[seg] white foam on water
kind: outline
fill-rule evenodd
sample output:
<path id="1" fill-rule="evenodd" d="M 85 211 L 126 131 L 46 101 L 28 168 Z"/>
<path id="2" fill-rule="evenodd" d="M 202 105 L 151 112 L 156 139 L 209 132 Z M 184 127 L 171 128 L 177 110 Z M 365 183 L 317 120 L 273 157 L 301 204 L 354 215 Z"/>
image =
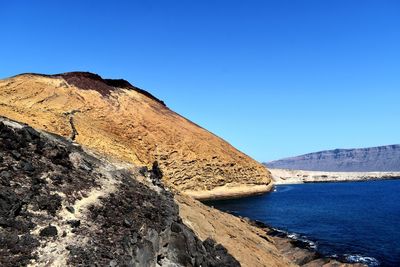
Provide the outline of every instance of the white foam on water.
<path id="1" fill-rule="evenodd" d="M 285 233 L 286 233 L 287 237 L 293 240 L 298 240 L 307 244 L 308 244 L 309 248 L 310 248 L 314 250 L 318 249 L 317 248 L 317 243 L 310 240 L 306 239 L 306 237 L 295 233 L 290 233 L 283 231 L 279 231 Z"/>
<path id="2" fill-rule="evenodd" d="M 289 234 L 287 236 L 288 238 L 297 240 L 299 237 L 299 235 L 294 233 Z"/>
<path id="3" fill-rule="evenodd" d="M 372 257 L 364 256 L 357 254 L 345 254 L 341 256 L 334 254 L 335 255 L 331 255 L 330 258 L 338 259 L 340 260 L 344 260 L 349 263 L 359 263 L 367 265 L 369 267 L 371 267 L 380 266 L 380 262 L 376 259 Z"/>
<path id="4" fill-rule="evenodd" d="M 378 266 L 380 264 L 378 260 L 372 257 L 370 257 L 354 254 L 356 255 L 344 255 L 347 261 L 351 263 L 360 263 L 368 265 L 369 267 Z"/>

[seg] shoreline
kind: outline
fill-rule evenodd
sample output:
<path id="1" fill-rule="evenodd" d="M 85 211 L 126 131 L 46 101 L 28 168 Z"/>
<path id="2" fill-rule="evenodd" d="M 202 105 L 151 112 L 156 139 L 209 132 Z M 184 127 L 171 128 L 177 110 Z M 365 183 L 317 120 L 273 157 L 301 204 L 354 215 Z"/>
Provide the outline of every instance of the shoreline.
<path id="1" fill-rule="evenodd" d="M 367 255 L 353 254 L 347 254 L 339 255 L 335 254 L 329 255 L 324 254 L 319 251 L 317 241 L 314 241 L 299 233 L 291 232 L 274 227 L 261 221 L 255 220 L 242 216 L 235 212 L 219 210 L 245 221 L 250 225 L 259 229 L 264 232 L 273 243 L 280 253 L 291 262 L 299 266 L 311 267 L 324 266 L 349 267 L 364 267 L 381 266 L 378 260 Z M 313 181 L 306 181 L 301 183 L 327 183 L 332 182 L 336 183 L 357 181 L 355 182 L 372 181 L 372 179 L 367 180 L 353 180 L 331 181 L 321 181 L 317 182 Z M 235 199 L 231 197 L 228 198 L 210 199 L 199 200 L 204 204 L 212 208 L 216 209 L 213 205 L 206 204 L 208 200 L 216 200 Z M 275 181 L 272 187 L 272 191 L 268 191 L 261 194 L 272 193 L 275 185 L 295 184 L 293 183 L 288 183 L 276 184 Z M 390 177 L 386 179 L 373 179 L 376 180 L 393 180 L 400 179 L 400 177 Z M 243 198 L 260 194 L 250 194 L 238 198 Z"/>
<path id="2" fill-rule="evenodd" d="M 288 232 L 271 226 L 266 223 L 257 220 L 253 220 L 228 211 L 223 211 L 245 221 L 250 225 L 262 230 L 268 237 L 272 239 L 274 244 L 280 253 L 293 263 L 299 266 L 307 266 L 311 267 L 327 265 L 341 267 L 358 267 L 379 266 L 377 260 L 371 257 L 356 255 L 325 255 L 319 252 L 317 243 L 300 234 Z"/>
<path id="3" fill-rule="evenodd" d="M 314 183 L 343 182 L 355 182 L 372 181 L 389 180 L 393 180 L 400 179 L 400 172 L 335 172 L 313 171 L 298 170 L 278 169 L 269 169 L 272 175 L 273 179 L 275 185 L 294 184 Z"/>
<path id="4" fill-rule="evenodd" d="M 197 200 L 202 201 L 217 200 L 234 199 L 247 197 L 251 196 L 260 195 L 273 191 L 274 182 L 272 181 L 268 184 L 257 185 L 255 184 L 228 184 L 223 186 L 217 187 L 211 190 L 196 191 L 188 190 L 181 192 Z"/>
<path id="5" fill-rule="evenodd" d="M 300 234 L 288 232 L 271 226 L 263 222 L 256 220 L 252 220 L 248 218 L 244 218 L 250 224 L 266 232 L 266 234 L 274 240 L 277 248 L 287 257 L 295 263 L 301 266 L 303 265 L 310 266 L 317 266 L 327 264 L 347 264 L 346 266 L 375 266 L 379 263 L 377 260 L 371 257 L 358 255 L 325 255 L 319 252 L 317 243 Z"/>

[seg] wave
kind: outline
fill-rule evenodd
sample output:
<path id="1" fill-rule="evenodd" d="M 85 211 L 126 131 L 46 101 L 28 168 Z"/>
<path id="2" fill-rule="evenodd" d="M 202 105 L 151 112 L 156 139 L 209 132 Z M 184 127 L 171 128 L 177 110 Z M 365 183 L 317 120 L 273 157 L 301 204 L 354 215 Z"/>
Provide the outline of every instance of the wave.
<path id="1" fill-rule="evenodd" d="M 274 192 L 280 193 L 289 191 L 293 189 L 293 186 L 283 185 L 278 185 L 280 186 L 275 186 L 275 188 Z"/>
<path id="2" fill-rule="evenodd" d="M 292 244 L 297 247 L 315 251 L 317 250 L 317 242 L 315 242 L 309 239 L 304 235 L 303 235 L 296 233 L 292 233 L 272 227 L 268 234 L 272 236 L 277 236 L 284 237 L 288 238 L 292 240 Z"/>
<path id="3" fill-rule="evenodd" d="M 346 262 L 351 263 L 359 263 L 364 264 L 370 267 L 380 266 L 380 262 L 376 259 L 372 257 L 364 256 L 357 254 L 352 254 L 336 255 L 337 254 L 329 256 L 331 258 L 337 259 L 337 260 Z"/>

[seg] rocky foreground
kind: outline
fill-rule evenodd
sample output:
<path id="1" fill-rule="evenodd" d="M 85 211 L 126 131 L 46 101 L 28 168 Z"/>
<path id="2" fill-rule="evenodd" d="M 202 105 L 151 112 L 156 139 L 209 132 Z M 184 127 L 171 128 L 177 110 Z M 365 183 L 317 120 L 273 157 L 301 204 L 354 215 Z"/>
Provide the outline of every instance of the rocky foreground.
<path id="1" fill-rule="evenodd" d="M 162 174 L 155 162 L 150 170 L 145 167 L 137 168 L 128 163 L 107 159 L 84 149 L 79 145 L 60 136 L 36 130 L 26 125 L 0 117 L 0 266 L 14 266 L 278 266 L 316 266 L 309 263 L 321 263 L 325 266 L 351 266 L 327 259 L 321 259 L 316 255 L 296 246 L 288 239 L 269 236 L 269 230 L 242 219 L 206 206 L 188 196 L 177 192 L 175 195 L 163 186 L 160 180 Z"/>
<path id="2" fill-rule="evenodd" d="M 0 266 L 7 266 L 198 266 L 240 266 L 239 262 L 227 252 L 225 248 L 209 238 L 201 241 L 190 228 L 183 223 L 171 192 L 165 189 L 159 181 L 161 173 L 155 164 L 153 169 L 141 168 L 136 171 L 112 164 L 103 158 L 87 153 L 79 146 L 68 141 L 61 137 L 37 131 L 30 127 L 4 119 L 0 119 Z"/>
<path id="3" fill-rule="evenodd" d="M 400 179 L 400 172 L 331 172 L 313 171 L 299 170 L 277 169 L 269 169 L 272 175 L 273 180 L 275 184 L 290 184 L 309 183 L 332 182 L 362 181 L 396 179 Z"/>

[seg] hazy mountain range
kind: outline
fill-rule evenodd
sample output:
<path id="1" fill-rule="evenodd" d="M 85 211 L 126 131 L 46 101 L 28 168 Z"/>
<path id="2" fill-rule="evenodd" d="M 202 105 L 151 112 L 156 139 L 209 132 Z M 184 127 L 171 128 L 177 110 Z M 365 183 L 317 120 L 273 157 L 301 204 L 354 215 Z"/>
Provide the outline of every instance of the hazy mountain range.
<path id="1" fill-rule="evenodd" d="M 268 168 L 299 170 L 320 171 L 349 172 L 365 172 L 380 171 L 378 172 L 400 171 L 400 145 L 387 145 L 387 146 L 353 149 L 339 149 L 322 151 L 273 161 L 264 163 Z"/>

